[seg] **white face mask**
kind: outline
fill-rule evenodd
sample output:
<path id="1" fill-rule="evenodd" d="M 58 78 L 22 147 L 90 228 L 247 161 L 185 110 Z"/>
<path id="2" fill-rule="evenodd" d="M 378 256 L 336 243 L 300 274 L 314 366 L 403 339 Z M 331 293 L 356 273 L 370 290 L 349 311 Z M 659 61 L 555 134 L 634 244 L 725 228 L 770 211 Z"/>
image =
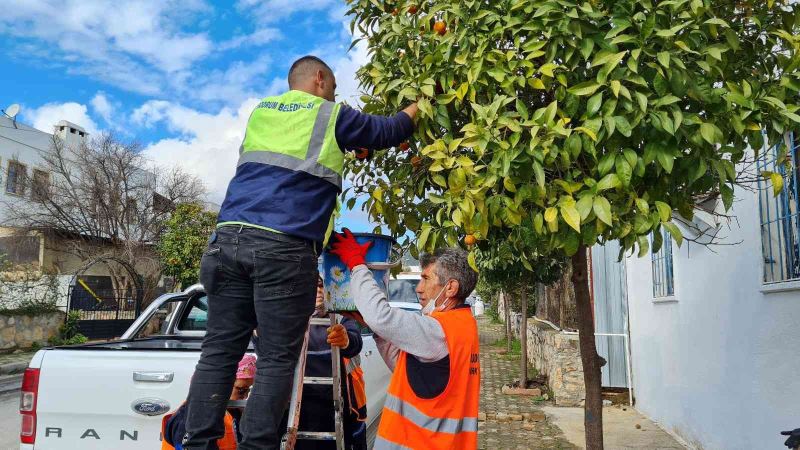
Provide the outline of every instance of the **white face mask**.
<path id="1" fill-rule="evenodd" d="M 436 310 L 436 303 L 441 295 L 446 290 L 447 286 L 446 284 L 440 291 L 435 298 L 431 300 L 423 307 L 421 311 L 423 315 L 429 315 Z"/>

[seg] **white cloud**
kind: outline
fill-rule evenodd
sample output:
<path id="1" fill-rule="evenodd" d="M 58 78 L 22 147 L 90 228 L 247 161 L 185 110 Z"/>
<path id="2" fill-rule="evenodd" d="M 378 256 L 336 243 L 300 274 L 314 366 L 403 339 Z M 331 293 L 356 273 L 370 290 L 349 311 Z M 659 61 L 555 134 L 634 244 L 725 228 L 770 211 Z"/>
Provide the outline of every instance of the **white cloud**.
<path id="1" fill-rule="evenodd" d="M 82 127 L 90 134 L 98 134 L 98 127 L 88 114 L 88 109 L 86 105 L 81 104 L 74 102 L 67 102 L 65 103 L 49 103 L 28 111 L 23 112 L 26 120 L 31 122 L 35 128 L 52 134 L 54 125 L 61 120 L 66 120 L 74 123 Z"/>
<path id="2" fill-rule="evenodd" d="M 0 33 L 23 40 L 29 49 L 29 55 L 61 63 L 68 73 L 78 73 L 92 76 L 125 89 L 151 95 L 159 92 L 159 82 L 164 76 L 189 67 L 212 51 L 213 44 L 204 32 L 188 33 L 179 28 L 184 21 L 210 9 L 202 1 L 154 0 L 134 2 L 109 2 L 98 0 L 38 1 L 6 0 L 0 18 Z"/>
<path id="3" fill-rule="evenodd" d="M 360 100 L 359 83 L 356 77 L 357 70 L 369 61 L 366 46 L 359 42 L 347 55 L 332 62 L 332 68 L 336 76 L 338 101 L 344 101 L 353 106 L 361 104 Z"/>
<path id="4" fill-rule="evenodd" d="M 180 84 L 193 86 L 191 94 L 194 100 L 213 102 L 217 101 L 229 105 L 240 105 L 246 98 L 261 96 L 262 92 L 255 91 L 254 86 L 263 86 L 266 81 L 265 77 L 269 71 L 269 67 L 272 59 L 269 54 L 263 54 L 251 61 L 239 61 L 232 63 L 224 70 L 214 70 L 202 73 L 185 72 L 179 75 L 187 77 L 183 80 L 177 81 L 176 88 L 180 89 Z"/>
<path id="5" fill-rule="evenodd" d="M 261 22 L 276 22 L 298 12 L 315 11 L 337 8 L 341 5 L 340 0 L 238 0 L 235 7 L 241 12 L 258 18 Z"/>
<path id="6" fill-rule="evenodd" d="M 237 109 L 223 108 L 216 114 L 203 113 L 190 108 L 164 101 L 151 101 L 144 104 L 134 112 L 133 119 L 137 123 L 152 124 L 162 122 L 179 136 L 158 141 L 146 147 L 143 152 L 146 157 L 162 167 L 178 166 L 202 179 L 209 190 L 209 200 L 219 203 L 224 197 L 227 185 L 235 171 L 239 147 L 243 139 L 247 121 L 252 110 L 258 102 L 257 97 L 243 101 Z"/>
<path id="7" fill-rule="evenodd" d="M 253 47 L 262 46 L 268 43 L 281 38 L 282 36 L 279 30 L 275 28 L 261 28 L 250 34 L 246 35 L 237 36 L 221 43 L 215 48 L 219 51 L 225 51 L 242 47 Z"/>
<path id="8" fill-rule="evenodd" d="M 112 121 L 113 108 L 110 102 L 104 92 L 100 91 L 91 99 L 91 104 L 95 113 L 102 117 L 104 121 L 108 124 L 114 123 Z"/>

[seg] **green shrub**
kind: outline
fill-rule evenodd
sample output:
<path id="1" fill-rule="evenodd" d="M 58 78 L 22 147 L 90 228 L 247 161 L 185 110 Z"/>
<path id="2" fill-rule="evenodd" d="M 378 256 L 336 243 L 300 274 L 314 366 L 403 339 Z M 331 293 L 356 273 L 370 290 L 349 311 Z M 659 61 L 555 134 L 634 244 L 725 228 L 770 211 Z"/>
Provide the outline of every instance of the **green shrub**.
<path id="1" fill-rule="evenodd" d="M 80 314 L 76 310 L 68 313 L 65 321 L 59 328 L 57 335 L 49 339 L 49 343 L 54 346 L 80 344 L 88 341 L 87 337 L 79 333 L 78 328 L 78 322 L 80 318 Z"/>

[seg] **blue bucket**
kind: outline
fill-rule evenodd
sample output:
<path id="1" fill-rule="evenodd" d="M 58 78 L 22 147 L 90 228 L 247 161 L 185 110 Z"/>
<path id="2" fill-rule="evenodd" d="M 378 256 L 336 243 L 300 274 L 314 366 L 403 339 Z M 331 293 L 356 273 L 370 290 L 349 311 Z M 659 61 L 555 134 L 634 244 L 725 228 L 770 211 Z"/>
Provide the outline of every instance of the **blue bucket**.
<path id="1" fill-rule="evenodd" d="M 338 256 L 331 254 L 326 248 L 322 260 L 322 275 L 324 286 L 324 297 L 326 309 L 330 312 L 357 311 L 350 287 L 350 271 Z M 390 269 L 400 263 L 399 257 L 394 262 L 390 259 L 393 252 L 394 239 L 385 235 L 365 233 L 353 233 L 357 242 L 363 244 L 369 241 L 373 242 L 366 256 L 366 262 L 371 271 L 379 287 L 388 294 L 388 284 Z"/>

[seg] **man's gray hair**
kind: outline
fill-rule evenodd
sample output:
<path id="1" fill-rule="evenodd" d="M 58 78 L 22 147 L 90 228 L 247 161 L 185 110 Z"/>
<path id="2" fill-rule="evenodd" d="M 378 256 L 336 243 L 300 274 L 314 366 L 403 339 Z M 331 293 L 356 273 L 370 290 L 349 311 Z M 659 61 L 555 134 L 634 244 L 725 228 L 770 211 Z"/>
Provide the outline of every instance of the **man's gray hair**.
<path id="1" fill-rule="evenodd" d="M 464 302 L 474 289 L 477 283 L 478 275 L 470 266 L 468 262 L 468 254 L 461 248 L 439 248 L 431 254 L 423 254 L 420 259 L 423 270 L 432 264 L 436 264 L 436 268 L 435 272 L 440 285 L 443 285 L 452 279 L 459 281 L 459 289 L 457 295 L 457 300 Z"/>

